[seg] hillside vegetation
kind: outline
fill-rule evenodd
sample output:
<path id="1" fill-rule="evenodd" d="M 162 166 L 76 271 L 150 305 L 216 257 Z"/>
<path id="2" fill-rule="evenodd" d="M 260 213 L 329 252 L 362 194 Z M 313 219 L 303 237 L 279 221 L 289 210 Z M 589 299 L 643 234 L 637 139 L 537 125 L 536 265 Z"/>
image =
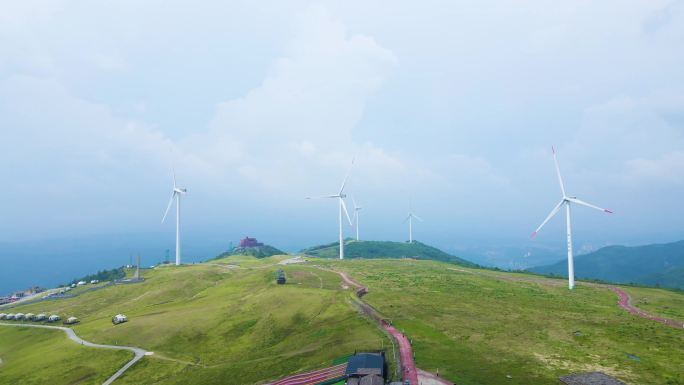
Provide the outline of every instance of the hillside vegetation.
<path id="1" fill-rule="evenodd" d="M 681 349 L 684 344 L 684 335 L 682 331 L 631 315 L 616 306 L 617 298 L 609 289 L 579 282 L 575 291 L 569 291 L 564 280 L 514 273 L 506 273 L 466 268 L 429 261 L 395 260 L 365 260 L 339 261 L 332 260 L 323 262 L 326 266 L 344 270 L 361 283 L 369 287 L 369 294 L 363 298 L 389 319 L 413 341 L 417 366 L 424 370 L 439 371 L 440 375 L 460 385 L 535 384 L 557 385 L 559 376 L 581 371 L 601 371 L 614 376 L 628 384 L 684 384 L 684 356 Z M 640 294 L 651 299 L 656 314 L 671 316 L 684 312 L 684 294 L 663 290 L 640 288 Z M 673 308 L 665 313 L 664 305 Z"/>
<path id="2" fill-rule="evenodd" d="M 647 245 L 635 247 L 617 246 L 605 247 L 591 253 L 575 257 L 575 273 L 578 278 L 593 279 L 621 283 L 632 283 L 680 289 L 684 289 L 684 240 L 675 243 Z M 554 264 L 532 268 L 528 271 L 543 274 L 551 274 L 567 277 L 567 260 L 561 260 Z"/>
<path id="3" fill-rule="evenodd" d="M 467 266 L 476 266 L 472 262 L 449 254 L 431 246 L 415 241 L 413 243 L 403 242 L 381 241 L 365 241 L 345 240 L 345 258 L 364 258 L 368 259 L 385 258 L 402 258 L 425 259 L 456 263 Z M 324 258 L 339 258 L 339 242 L 333 243 L 317 246 L 302 250 L 302 253 L 307 255 Z"/>
<path id="4" fill-rule="evenodd" d="M 0 326 L 0 384 L 42 385 L 47 384 L 100 384 L 117 371 L 125 361 L 130 360 L 133 356 L 131 352 L 98 349 L 79 346 L 68 339 L 64 332 L 57 330 L 9 327 Z"/>
<path id="5" fill-rule="evenodd" d="M 257 258 L 265 258 L 278 255 L 285 255 L 288 254 L 272 246 L 268 245 L 261 245 L 263 246 L 247 247 L 236 247 L 221 254 L 213 259 L 218 259 L 236 255 L 247 256 L 251 256 Z"/>
<path id="6" fill-rule="evenodd" d="M 74 298 L 21 306 L 13 312 L 45 312 L 79 316 L 82 322 L 73 328 L 82 337 L 93 342 L 139 346 L 155 353 L 136 364 L 116 384 L 254 384 L 329 365 L 332 359 L 358 351 L 385 349 L 391 352 L 391 343 L 376 325 L 362 317 L 351 304 L 353 290 L 343 288 L 338 275 L 333 270 L 344 271 L 371 290 L 363 298 L 412 340 L 417 366 L 440 375 L 460 385 L 557 385 L 559 376 L 582 371 L 602 371 L 632 385 L 651 384 L 675 385 L 684 383 L 684 355 L 680 354 L 684 341 L 683 331 L 632 315 L 617 307 L 617 298 L 608 288 L 580 281 L 575 291 L 568 291 L 564 280 L 519 273 L 505 273 L 425 260 L 401 259 L 356 259 L 346 260 L 310 258 L 305 264 L 278 265 L 287 255 L 261 259 L 245 256 L 232 256 L 207 263 L 184 266 L 163 266 L 144 271 L 144 283 L 110 286 Z M 684 314 L 684 294 L 660 289 L 626 288 L 635 297 L 635 304 L 655 314 L 676 318 Z M 56 372 L 44 365 L 12 367 L 9 358 L 2 368 L 2 383 L 21 383 L 25 375 L 45 377 Z M 27 360 L 50 345 L 27 340 L 13 361 Z M 94 377 L 76 382 L 70 377 L 55 377 L 53 384 L 96 384 Z M 92 355 L 88 365 L 99 365 L 103 371 L 111 371 L 110 359 Z M 130 322 L 113 327 L 109 318 L 116 313 L 128 314 Z M 275 270 L 284 269 L 288 280 L 286 285 L 275 285 Z M 8 344 L 0 333 L 0 352 L 6 352 L 18 343 Z M 81 370 L 75 361 L 66 361 L 65 370 Z"/>
<path id="7" fill-rule="evenodd" d="M 213 261 L 211 265 L 166 266 L 144 271 L 144 283 L 111 286 L 70 299 L 48 301 L 16 308 L 13 312 L 46 312 L 79 317 L 82 322 L 73 328 L 84 339 L 99 343 L 137 346 L 155 353 L 137 363 L 116 384 L 251 384 L 281 377 L 295 372 L 328 366 L 333 358 L 352 353 L 356 350 L 378 350 L 390 342 L 374 325 L 358 315 L 349 304 L 349 292 L 342 289 L 338 275 L 304 266 L 284 266 L 275 264 L 284 257 L 260 259 L 239 256 Z M 287 285 L 275 285 L 274 273 L 279 267 L 285 270 L 288 280 Z M 127 314 L 129 322 L 114 327 L 110 317 L 119 313 Z M 8 383 L 22 383 L 22 370 L 7 375 Z M 72 384 L 65 378 L 57 378 L 52 384 Z M 102 383 L 93 380 L 82 382 L 89 384 Z M 0 348 L 8 345 L 0 338 Z M 40 344 L 31 348 L 41 351 Z"/>

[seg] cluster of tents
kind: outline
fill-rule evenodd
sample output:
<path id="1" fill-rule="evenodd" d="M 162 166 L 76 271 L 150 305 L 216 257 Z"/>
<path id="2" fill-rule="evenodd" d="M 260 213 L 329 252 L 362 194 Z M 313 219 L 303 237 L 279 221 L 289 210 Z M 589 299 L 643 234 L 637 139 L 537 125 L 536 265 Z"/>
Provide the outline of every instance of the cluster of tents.
<path id="1" fill-rule="evenodd" d="M 43 313 L 38 314 L 28 313 L 0 313 L 0 320 L 23 321 L 44 322 L 53 323 L 61 320 L 61 316 L 53 314 L 49 316 Z M 129 321 L 128 320 L 127 316 L 121 314 L 117 314 L 112 319 L 112 323 L 115 325 Z M 69 317 L 62 323 L 66 325 L 72 325 L 80 322 L 78 318 L 74 317 Z"/>
<path id="2" fill-rule="evenodd" d="M 53 323 L 61 320 L 60 316 L 55 314 L 51 315 L 47 315 L 43 313 L 38 314 L 28 313 L 0 313 L 0 320 L 28 321 Z M 74 324 L 79 322 L 78 318 L 74 317 L 68 317 L 64 322 L 64 324 Z"/>

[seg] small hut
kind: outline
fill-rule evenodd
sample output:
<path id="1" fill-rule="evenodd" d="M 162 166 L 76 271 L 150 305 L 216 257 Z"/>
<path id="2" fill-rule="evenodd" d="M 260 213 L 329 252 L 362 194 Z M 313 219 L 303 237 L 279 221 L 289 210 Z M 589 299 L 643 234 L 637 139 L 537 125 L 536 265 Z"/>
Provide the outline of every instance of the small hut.
<path id="1" fill-rule="evenodd" d="M 281 269 L 280 268 L 277 272 L 277 276 L 276 280 L 277 284 L 282 285 L 283 285 L 286 283 L 286 279 L 284 271 Z"/>
<path id="2" fill-rule="evenodd" d="M 78 318 L 71 316 L 73 317 L 66 318 L 68 319 L 63 322 L 66 325 L 71 325 L 81 322 L 78 319 Z"/>
<path id="3" fill-rule="evenodd" d="M 61 318 L 61 317 L 57 315 L 50 315 L 48 318 L 48 322 L 53 323 L 51 322 L 56 322 L 62 319 Z"/>
<path id="4" fill-rule="evenodd" d="M 127 322 L 127 318 L 125 315 L 121 314 L 116 314 L 112 319 L 112 323 L 115 325 L 117 325 L 121 323 Z"/>

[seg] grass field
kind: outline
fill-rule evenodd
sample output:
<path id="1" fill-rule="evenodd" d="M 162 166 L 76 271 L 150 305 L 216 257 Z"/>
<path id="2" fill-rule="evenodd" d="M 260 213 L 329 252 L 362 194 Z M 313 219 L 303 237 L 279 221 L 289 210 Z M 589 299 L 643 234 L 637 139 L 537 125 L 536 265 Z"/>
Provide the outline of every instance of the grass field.
<path id="1" fill-rule="evenodd" d="M 28 328 L 21 328 L 0 326 L 0 358 L 2 362 L 0 366 L 0 384 L 42 385 L 47 384 L 71 384 L 75 385 L 100 384 L 120 368 L 123 362 L 131 359 L 133 355 L 129 352 L 106 350 L 82 347 L 69 340 L 63 331 Z"/>
<path id="2" fill-rule="evenodd" d="M 339 277 L 335 274 L 321 271 L 304 266 L 280 266 L 275 264 L 282 256 L 259 260 L 249 257 L 237 257 L 213 261 L 214 265 L 167 266 L 145 271 L 145 282 L 138 284 L 118 285 L 83 294 L 77 298 L 52 301 L 20 307 L 12 311 L 57 313 L 63 316 L 77 316 L 82 322 L 73 329 L 84 339 L 99 343 L 137 346 L 156 353 L 137 364 L 116 383 L 123 384 L 140 384 L 143 378 L 145 384 L 249 384 L 285 376 L 295 372 L 328 366 L 333 358 L 359 350 L 380 349 L 390 342 L 374 325 L 359 316 L 349 304 L 349 292 L 341 290 Z M 280 267 L 287 271 L 288 285 L 275 285 L 275 272 Z M 131 322 L 115 326 L 111 325 L 111 317 L 118 313 L 125 313 Z M 220 265 L 228 263 L 241 266 L 237 269 Z"/>
<path id="3" fill-rule="evenodd" d="M 189 266 L 166 266 L 144 271 L 145 283 L 112 286 L 73 298 L 22 306 L 12 312 L 54 313 L 81 318 L 81 323 L 73 328 L 82 337 L 93 342 L 139 346 L 155 353 L 136 364 L 116 384 L 253 384 L 329 365 L 332 359 L 359 350 L 391 349 L 387 337 L 353 309 L 350 290 L 341 290 L 339 275 L 316 267 L 345 270 L 355 279 L 371 288 L 365 299 L 413 339 L 416 363 L 422 369 L 439 373 L 461 385 L 488 384 L 558 384 L 557 377 L 574 372 L 599 370 L 632 384 L 684 384 L 684 332 L 632 316 L 616 306 L 616 296 L 608 290 L 579 282 L 576 291 L 568 292 L 565 281 L 524 274 L 495 272 L 430 261 L 396 260 L 312 260 L 304 265 L 276 265 L 284 256 L 259 259 L 237 256 Z M 625 288 L 647 310 L 680 319 L 683 312 L 684 294 L 655 289 Z M 56 365 L 16 366 L 8 359 L 1 369 L 0 383 L 20 383 L 27 373 L 36 378 L 53 378 Z M 15 361 L 29 363 L 35 347 L 53 345 L 28 339 L 15 354 Z M 104 368 L 96 372 L 111 372 L 112 358 L 93 356 L 89 364 Z M 14 331 L 0 330 L 0 357 L 17 344 L 3 338 Z M 128 314 L 130 322 L 113 327 L 109 319 L 116 313 Z M 274 283 L 276 269 L 284 268 L 289 282 L 282 287 Z M 69 378 L 56 376 L 54 384 L 78 383 Z M 77 365 L 77 360 L 61 365 L 69 370 Z M 127 360 L 120 357 L 119 366 Z"/>
<path id="4" fill-rule="evenodd" d="M 630 315 L 616 306 L 616 296 L 607 289 L 586 286 L 580 282 L 573 292 L 568 291 L 565 281 L 521 274 L 492 272 L 426 261 L 396 260 L 355 261 L 325 262 L 329 266 L 345 270 L 371 290 L 364 299 L 386 316 L 413 341 L 417 366 L 428 371 L 438 371 L 441 375 L 461 385 L 474 384 L 558 384 L 558 377 L 572 372 L 600 370 L 631 384 L 684 384 L 684 332 Z M 659 304 L 671 303 L 672 314 L 681 314 L 684 295 L 657 289 Z M 652 290 L 640 288 L 647 294 Z"/>
<path id="5" fill-rule="evenodd" d="M 684 292 L 674 293 L 670 290 L 632 287 L 623 287 L 623 290 L 629 294 L 632 299 L 632 305 L 642 309 L 654 315 L 680 320 L 684 322 Z"/>

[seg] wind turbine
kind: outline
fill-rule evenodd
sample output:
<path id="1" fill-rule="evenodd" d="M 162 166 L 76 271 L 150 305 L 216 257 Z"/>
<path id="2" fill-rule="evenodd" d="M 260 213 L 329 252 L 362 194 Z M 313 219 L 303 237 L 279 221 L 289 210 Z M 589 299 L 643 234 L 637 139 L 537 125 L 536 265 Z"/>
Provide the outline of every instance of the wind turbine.
<path id="1" fill-rule="evenodd" d="M 176 200 L 176 260 L 175 264 L 180 266 L 181 262 L 180 237 L 180 200 L 181 196 L 187 193 L 187 189 L 183 188 L 179 188 L 176 183 L 175 172 L 172 167 L 173 185 L 172 194 L 165 212 L 161 222 L 164 223 L 172 204 L 174 199 Z"/>
<path id="2" fill-rule="evenodd" d="M 409 225 L 409 243 L 413 243 L 412 230 L 412 223 L 413 219 L 416 219 L 422 222 L 423 222 L 423 220 L 412 212 L 411 203 L 410 199 L 409 202 L 409 211 L 408 215 L 404 221 L 404 222 L 408 221 Z"/>
<path id="3" fill-rule="evenodd" d="M 352 167 L 355 161 L 352 158 L 352 163 L 349 169 L 337 194 L 333 195 L 322 196 L 316 197 L 308 197 L 305 199 L 312 199 L 327 198 L 338 199 L 339 205 L 339 215 L 338 219 L 339 223 L 339 258 L 344 260 L 344 246 L 343 227 L 342 223 L 343 217 L 343 210 L 351 227 L 352 222 L 347 210 L 346 205 L 344 201 L 346 194 L 344 194 L 344 189 Z"/>
<path id="4" fill-rule="evenodd" d="M 571 223 L 571 203 L 586 206 L 607 213 L 612 213 L 612 211 L 593 205 L 578 199 L 575 197 L 570 197 L 566 195 L 564 185 L 559 168 L 557 160 L 555 148 L 552 147 L 552 151 L 556 170 L 562 194 L 562 200 L 555 206 L 551 212 L 538 228 L 532 233 L 531 237 L 534 237 L 549 220 L 558 213 L 563 206 L 565 206 L 566 214 L 567 242 L 568 268 L 568 286 L 571 291 L 574 288 L 575 284 L 572 238 Z"/>
<path id="5" fill-rule="evenodd" d="M 354 212 L 353 217 L 354 225 L 356 232 L 356 241 L 359 241 L 359 211 L 363 208 L 359 206 L 358 206 L 353 196 L 352 195 L 352 200 L 354 207 L 353 206 Z"/>

